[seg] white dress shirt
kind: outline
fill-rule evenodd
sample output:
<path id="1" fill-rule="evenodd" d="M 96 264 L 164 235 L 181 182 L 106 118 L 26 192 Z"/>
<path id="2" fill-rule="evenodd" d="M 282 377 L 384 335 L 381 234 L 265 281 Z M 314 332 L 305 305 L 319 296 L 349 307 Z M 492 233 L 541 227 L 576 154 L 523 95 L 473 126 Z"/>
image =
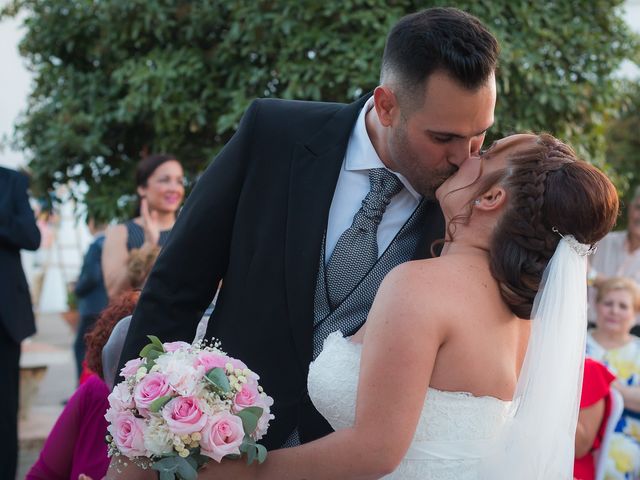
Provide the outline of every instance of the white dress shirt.
<path id="1" fill-rule="evenodd" d="M 341 234 L 352 224 L 353 218 L 362 205 L 362 201 L 370 190 L 369 170 L 375 168 L 386 168 L 375 150 L 366 130 L 365 116 L 373 106 L 373 98 L 370 98 L 360 113 L 350 137 L 345 156 L 339 175 L 329 213 L 326 239 L 325 262 L 329 260 L 337 242 Z M 400 180 L 405 187 L 392 198 L 383 216 L 377 232 L 378 256 L 382 255 L 401 228 L 412 214 L 422 198 L 402 175 L 393 172 Z"/>

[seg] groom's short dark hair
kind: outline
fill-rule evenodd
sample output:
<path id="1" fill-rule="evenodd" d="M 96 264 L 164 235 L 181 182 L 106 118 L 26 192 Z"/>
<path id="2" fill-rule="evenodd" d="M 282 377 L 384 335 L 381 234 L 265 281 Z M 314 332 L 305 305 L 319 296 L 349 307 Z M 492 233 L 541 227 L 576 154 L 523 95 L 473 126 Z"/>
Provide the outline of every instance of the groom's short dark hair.
<path id="1" fill-rule="evenodd" d="M 381 83 L 390 83 L 394 84 L 400 97 L 411 98 L 413 104 L 423 97 L 425 83 L 431 74 L 437 71 L 443 71 L 465 88 L 473 91 L 484 85 L 497 66 L 499 51 L 498 42 L 491 32 L 474 16 L 455 8 L 445 8 L 437 7 L 427 9 L 405 16 L 393 27 L 388 36 L 383 56 L 381 74 Z"/>

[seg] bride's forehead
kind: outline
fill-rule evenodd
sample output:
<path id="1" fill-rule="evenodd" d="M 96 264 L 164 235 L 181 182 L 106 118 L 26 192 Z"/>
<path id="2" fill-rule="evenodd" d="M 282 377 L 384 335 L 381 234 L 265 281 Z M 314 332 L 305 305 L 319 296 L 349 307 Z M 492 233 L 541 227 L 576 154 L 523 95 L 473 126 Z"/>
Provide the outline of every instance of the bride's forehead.
<path id="1" fill-rule="evenodd" d="M 495 151 L 515 148 L 532 145 L 536 142 L 538 136 L 531 134 L 515 134 L 499 140 L 495 142 Z"/>

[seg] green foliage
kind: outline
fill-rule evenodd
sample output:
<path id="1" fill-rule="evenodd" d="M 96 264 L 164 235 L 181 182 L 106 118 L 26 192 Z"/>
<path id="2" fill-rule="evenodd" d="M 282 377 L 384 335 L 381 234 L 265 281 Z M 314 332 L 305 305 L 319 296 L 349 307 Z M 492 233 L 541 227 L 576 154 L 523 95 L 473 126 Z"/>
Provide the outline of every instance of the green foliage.
<path id="1" fill-rule="evenodd" d="M 144 366 L 145 366 L 149 372 L 154 365 L 155 365 L 155 361 L 165 352 L 163 345 L 157 337 L 152 335 L 146 336 L 150 339 L 151 343 L 147 344 L 140 352 L 139 356 L 145 360 Z"/>
<path id="2" fill-rule="evenodd" d="M 160 411 L 173 397 L 170 395 L 165 395 L 167 396 L 163 396 L 156 399 L 150 404 L 149 409 L 152 412 L 156 413 Z"/>
<path id="3" fill-rule="evenodd" d="M 90 187 L 86 197 L 89 213 L 101 219 L 130 214 L 134 166 L 141 154 L 154 151 L 173 151 L 183 162 L 191 177 L 199 173 L 230 137 L 249 102 L 258 96 L 350 102 L 376 86 L 384 41 L 390 26 L 405 14 L 428 6 L 450 4 L 444 1 L 386 0 L 235 0 L 231 1 L 207 0 L 13 0 L 4 14 L 25 11 L 26 35 L 19 48 L 36 76 L 28 107 L 16 129 L 15 143 L 30 154 L 35 184 L 41 192 L 66 181 L 86 182 Z M 624 58 L 634 58 L 638 44 L 621 17 L 621 0 L 577 0 L 573 2 L 505 0 L 466 0 L 455 5 L 480 17 L 494 32 L 502 44 L 496 124 L 490 135 L 493 139 L 515 130 L 547 130 L 573 142 L 581 154 L 602 164 L 605 150 L 604 124 L 618 109 L 623 93 L 612 74 Z"/>
<path id="4" fill-rule="evenodd" d="M 67 302 L 68 310 L 71 311 L 77 310 L 78 306 L 78 300 L 76 295 L 73 289 L 69 289 L 67 292 Z"/>
<path id="5" fill-rule="evenodd" d="M 623 207 L 627 206 L 632 199 L 634 191 L 640 184 L 640 140 L 637 135 L 640 130 L 640 87 L 634 82 L 627 85 L 629 101 L 624 107 L 619 118 L 609 124 L 606 134 L 607 142 L 607 163 L 610 168 L 610 174 L 615 180 L 623 201 Z M 616 228 L 625 228 L 627 217 L 626 213 L 620 217 Z"/>
<path id="6" fill-rule="evenodd" d="M 227 394 L 231 391 L 231 387 L 227 376 L 222 368 L 216 367 L 207 372 L 207 373 L 204 377 L 210 384 L 219 394 L 223 396 Z"/>
<path id="7" fill-rule="evenodd" d="M 263 463 L 267 456 L 267 452 L 266 448 L 262 445 L 255 442 L 249 435 L 245 435 L 242 443 L 240 447 L 239 447 L 241 454 L 246 454 L 247 458 L 247 464 L 250 465 L 256 460 L 258 460 L 258 463 Z"/>
<path id="8" fill-rule="evenodd" d="M 164 457 L 151 465 L 152 468 L 158 471 L 160 480 L 197 480 L 197 470 L 198 466 L 195 460 L 191 457 L 183 458 L 176 455 Z"/>
<path id="9" fill-rule="evenodd" d="M 258 422 L 264 410 L 260 407 L 246 407 L 235 414 L 242 420 L 243 428 L 246 434 L 250 435 L 256 430 Z"/>

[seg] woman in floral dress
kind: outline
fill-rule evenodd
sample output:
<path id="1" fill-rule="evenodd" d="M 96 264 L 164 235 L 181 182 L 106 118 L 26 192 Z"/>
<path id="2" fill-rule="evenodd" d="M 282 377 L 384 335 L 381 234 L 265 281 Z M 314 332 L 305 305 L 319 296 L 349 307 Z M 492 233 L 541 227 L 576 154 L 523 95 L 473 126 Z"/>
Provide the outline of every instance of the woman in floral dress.
<path id="1" fill-rule="evenodd" d="M 623 277 L 612 277 L 599 285 L 596 300 L 597 319 L 595 328 L 590 331 L 587 338 L 587 355 L 606 364 L 613 373 L 617 375 L 618 380 L 612 384 L 623 395 L 625 408 L 610 444 L 605 479 L 610 480 L 634 480 L 640 478 L 640 339 L 629 332 L 635 323 L 635 315 L 640 306 L 640 293 L 634 281 Z"/>

